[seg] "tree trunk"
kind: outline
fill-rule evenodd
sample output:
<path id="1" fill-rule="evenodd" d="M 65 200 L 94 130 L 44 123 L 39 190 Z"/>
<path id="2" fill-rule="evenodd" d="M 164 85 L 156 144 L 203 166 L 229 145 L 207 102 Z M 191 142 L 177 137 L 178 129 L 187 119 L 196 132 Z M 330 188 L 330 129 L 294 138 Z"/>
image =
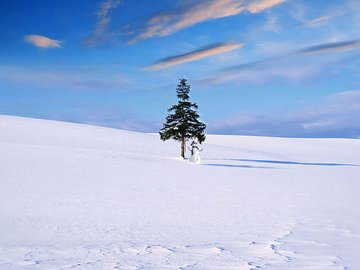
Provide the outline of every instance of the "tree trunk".
<path id="1" fill-rule="evenodd" d="M 185 152 L 186 142 L 184 137 L 181 142 L 181 157 L 185 159 Z"/>

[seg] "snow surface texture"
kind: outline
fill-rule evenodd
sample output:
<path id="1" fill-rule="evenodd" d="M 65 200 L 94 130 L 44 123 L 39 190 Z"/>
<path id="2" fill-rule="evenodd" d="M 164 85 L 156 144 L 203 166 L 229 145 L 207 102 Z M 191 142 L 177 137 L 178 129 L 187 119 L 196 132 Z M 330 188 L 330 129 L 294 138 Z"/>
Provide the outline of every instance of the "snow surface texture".
<path id="1" fill-rule="evenodd" d="M 161 142 L 158 136 L 84 125 L 4 116 L 0 116 L 0 269 L 277 269 L 360 269 L 360 140 L 348 139 L 296 139 L 240 136 L 210 136 L 203 146 L 202 165 L 195 165 L 177 158 L 180 146 L 175 142 Z"/>

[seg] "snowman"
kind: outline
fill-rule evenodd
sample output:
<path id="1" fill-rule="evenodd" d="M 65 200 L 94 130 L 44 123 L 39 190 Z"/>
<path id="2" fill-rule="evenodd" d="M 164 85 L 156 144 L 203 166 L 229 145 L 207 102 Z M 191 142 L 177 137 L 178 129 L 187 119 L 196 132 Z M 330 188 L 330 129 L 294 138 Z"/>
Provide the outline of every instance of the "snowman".
<path id="1" fill-rule="evenodd" d="M 191 144 L 191 148 L 188 149 L 191 151 L 191 156 L 189 160 L 189 162 L 199 164 L 201 163 L 200 152 L 204 149 L 200 149 L 197 142 L 194 139 Z"/>

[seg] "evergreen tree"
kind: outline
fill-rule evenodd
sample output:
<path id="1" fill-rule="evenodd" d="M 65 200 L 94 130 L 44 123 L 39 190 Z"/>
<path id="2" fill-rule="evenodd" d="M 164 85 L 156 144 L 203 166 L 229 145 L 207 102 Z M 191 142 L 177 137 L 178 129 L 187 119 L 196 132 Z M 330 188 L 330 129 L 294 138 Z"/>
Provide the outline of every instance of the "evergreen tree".
<path id="1" fill-rule="evenodd" d="M 166 141 L 164 140 L 172 139 L 181 142 L 181 157 L 185 158 L 185 154 L 186 140 L 193 138 L 193 139 L 197 139 L 199 143 L 204 142 L 206 138 L 204 132 L 207 126 L 199 120 L 199 115 L 196 110 L 198 109 L 198 105 L 189 101 L 190 97 L 189 93 L 192 87 L 187 83 L 187 79 L 181 77 L 176 89 L 178 99 L 178 103 L 171 106 L 168 110 L 169 113 L 166 118 L 166 121 L 161 129 L 159 133 L 161 140 Z"/>

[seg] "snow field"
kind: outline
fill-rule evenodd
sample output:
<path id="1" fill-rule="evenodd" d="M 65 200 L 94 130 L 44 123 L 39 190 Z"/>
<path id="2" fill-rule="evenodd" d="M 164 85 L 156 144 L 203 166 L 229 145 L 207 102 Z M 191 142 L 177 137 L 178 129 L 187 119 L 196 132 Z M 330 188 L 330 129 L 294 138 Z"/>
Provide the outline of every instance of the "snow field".
<path id="1" fill-rule="evenodd" d="M 360 211 L 357 207 L 360 203 L 360 140 L 350 139 L 297 139 L 241 136 L 209 135 L 203 146 L 202 165 L 197 165 L 178 159 L 180 148 L 177 142 L 161 142 L 158 136 L 92 126 L 6 116 L 0 116 L 0 269 L 275 269 L 360 269 Z"/>

